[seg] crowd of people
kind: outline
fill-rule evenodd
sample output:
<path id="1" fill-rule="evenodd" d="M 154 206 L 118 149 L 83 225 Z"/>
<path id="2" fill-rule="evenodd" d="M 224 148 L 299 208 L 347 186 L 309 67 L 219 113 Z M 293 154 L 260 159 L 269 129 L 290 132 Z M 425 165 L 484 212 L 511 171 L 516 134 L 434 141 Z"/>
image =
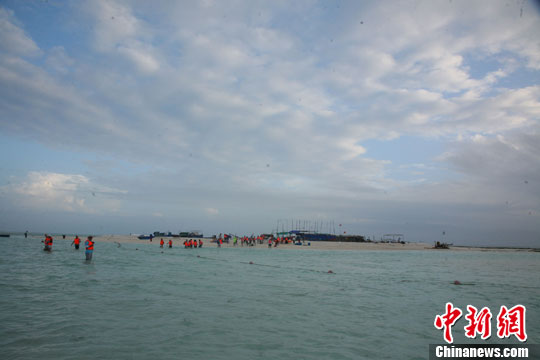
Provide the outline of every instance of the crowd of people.
<path id="1" fill-rule="evenodd" d="M 90 261 L 92 259 L 95 241 L 94 241 L 92 236 L 88 236 L 85 242 L 85 256 L 87 261 Z M 44 245 L 44 251 L 51 252 L 53 244 L 53 237 L 45 233 L 45 239 L 41 241 Z M 78 251 L 81 241 L 77 234 L 72 242 L 70 246 L 74 246 Z M 64 240 L 66 235 L 63 235 Z"/>
<path id="2" fill-rule="evenodd" d="M 201 241 L 199 238 L 198 242 L 196 239 L 188 239 L 190 240 L 186 240 L 183 242 L 184 248 L 201 248 L 203 245 L 202 239 Z M 169 239 L 167 244 L 169 248 L 172 248 L 173 244 L 173 243 L 172 239 Z M 160 240 L 160 248 L 164 248 L 165 243 L 162 237 Z"/>
<path id="3" fill-rule="evenodd" d="M 218 247 L 221 247 L 224 242 L 228 244 L 232 241 L 233 246 L 253 246 L 260 245 L 267 243 L 269 248 L 276 247 L 280 244 L 288 244 L 293 243 L 293 239 L 288 237 L 275 237 L 271 235 L 262 234 L 257 236 L 253 235 L 249 236 L 239 236 L 228 234 L 219 234 L 219 236 L 214 236 L 212 242 L 216 243 Z M 92 260 L 95 242 L 92 236 L 88 236 L 84 244 L 85 248 L 85 256 L 87 261 Z M 184 248 L 188 249 L 199 248 L 203 247 L 203 243 L 202 239 L 187 239 L 183 242 Z M 44 251 L 51 252 L 53 244 L 53 237 L 45 233 L 45 238 L 42 242 L 44 245 Z M 77 234 L 71 244 L 77 250 L 80 248 L 81 240 Z M 169 248 L 173 248 L 173 243 L 172 239 L 169 239 L 167 244 Z M 165 242 L 162 237 L 160 240 L 160 248 L 164 248 Z"/>
<path id="4" fill-rule="evenodd" d="M 198 240 L 198 241 L 195 239 L 188 239 L 190 240 L 185 240 L 184 243 L 183 242 L 185 248 L 201 248 L 203 245 L 203 243 L 201 239 Z"/>
<path id="5" fill-rule="evenodd" d="M 85 249 L 86 260 L 91 260 L 93 253 L 95 241 L 93 240 L 93 236 L 89 236 L 85 242 Z M 188 239 L 183 242 L 185 248 L 200 248 L 203 246 L 203 242 L 200 238 L 198 241 L 195 239 Z M 45 233 L 45 239 L 41 241 L 44 245 L 44 251 L 51 252 L 53 244 L 53 237 Z M 81 240 L 77 234 L 71 244 L 77 250 L 80 248 Z M 167 244 L 169 248 L 173 248 L 173 242 L 170 238 Z M 165 242 L 161 237 L 160 244 L 160 248 L 164 248 Z"/>
<path id="6" fill-rule="evenodd" d="M 269 247 L 276 247 L 280 244 L 289 244 L 293 242 L 293 239 L 289 237 L 275 237 L 272 235 L 262 234 L 257 236 L 253 235 L 249 236 L 239 236 L 228 234 L 220 234 L 211 241 L 217 243 L 219 248 L 224 242 L 228 244 L 232 241 L 234 247 L 239 245 L 242 246 L 256 246 L 257 244 L 261 245 L 267 243 Z"/>

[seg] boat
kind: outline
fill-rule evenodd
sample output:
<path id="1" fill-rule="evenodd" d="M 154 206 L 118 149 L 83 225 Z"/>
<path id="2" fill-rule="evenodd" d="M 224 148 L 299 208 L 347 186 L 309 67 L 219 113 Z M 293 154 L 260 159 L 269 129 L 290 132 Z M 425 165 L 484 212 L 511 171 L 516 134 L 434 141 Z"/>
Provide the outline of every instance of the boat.
<path id="1" fill-rule="evenodd" d="M 138 239 L 143 240 L 148 240 L 153 238 L 155 236 L 151 235 L 142 235 L 138 236 Z"/>
<path id="2" fill-rule="evenodd" d="M 203 238 L 203 234 L 202 234 L 197 231 L 192 231 L 190 232 L 181 232 L 179 233 L 179 237 L 186 238 Z"/>
<path id="3" fill-rule="evenodd" d="M 449 249 L 449 246 L 452 244 L 448 244 L 443 242 L 436 241 L 434 246 L 433 249 Z"/>
<path id="4" fill-rule="evenodd" d="M 181 235 L 179 234 L 174 234 L 171 232 L 170 231 L 166 233 L 164 232 L 155 231 L 153 234 L 154 237 L 181 237 Z"/>
<path id="5" fill-rule="evenodd" d="M 291 230 L 293 231 L 287 232 L 291 235 L 294 235 L 296 241 L 335 241 L 337 240 L 337 236 L 332 234 L 311 232 L 309 231 Z"/>
<path id="6" fill-rule="evenodd" d="M 10 236 L 10 234 L 0 234 L 0 238 L 1 237 L 9 238 Z"/>

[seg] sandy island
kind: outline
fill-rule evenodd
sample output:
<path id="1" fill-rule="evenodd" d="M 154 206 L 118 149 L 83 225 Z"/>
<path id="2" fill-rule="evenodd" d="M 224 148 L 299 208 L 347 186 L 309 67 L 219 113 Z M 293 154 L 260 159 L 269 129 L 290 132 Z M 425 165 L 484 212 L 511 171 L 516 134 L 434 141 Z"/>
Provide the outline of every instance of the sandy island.
<path id="1" fill-rule="evenodd" d="M 279 249 L 325 250 L 418 250 L 441 251 L 447 251 L 449 250 L 433 249 L 433 244 L 421 243 L 407 243 L 403 244 L 397 243 L 380 243 L 358 242 L 341 242 L 319 241 L 312 241 L 310 246 L 300 246 L 292 244 L 283 244 L 277 245 Z M 94 240 L 98 242 L 113 242 L 124 243 L 153 244 L 159 246 L 160 237 L 155 237 L 151 243 L 149 240 L 140 240 L 134 235 L 104 235 L 100 236 L 95 236 Z M 493 248 L 479 247 L 451 246 L 449 251 L 530 251 L 533 249 L 527 248 Z M 171 238 L 173 242 L 173 247 L 183 247 L 183 242 L 190 238 L 167 237 L 163 237 L 166 244 Z M 203 238 L 204 247 L 217 247 L 217 243 L 212 243 L 210 238 Z M 232 241 L 228 244 L 223 242 L 222 248 L 234 248 Z M 254 248 L 267 248 L 267 244 L 257 244 Z M 243 248 L 239 243 L 235 248 Z M 86 239 L 81 237 L 83 241 Z"/>

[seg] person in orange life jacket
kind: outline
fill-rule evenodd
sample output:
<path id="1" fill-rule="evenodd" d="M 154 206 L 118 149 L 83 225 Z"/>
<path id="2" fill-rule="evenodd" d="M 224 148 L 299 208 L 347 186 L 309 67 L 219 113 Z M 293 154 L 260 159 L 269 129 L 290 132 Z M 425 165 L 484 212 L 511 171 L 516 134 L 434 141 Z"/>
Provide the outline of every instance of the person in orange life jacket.
<path id="1" fill-rule="evenodd" d="M 161 237 L 160 244 L 160 248 L 163 248 L 164 242 L 164 241 Z"/>
<path id="2" fill-rule="evenodd" d="M 88 261 L 92 259 L 95 241 L 94 243 L 93 238 L 92 236 L 88 236 L 87 241 L 86 239 L 85 244 L 86 252 L 85 250 L 86 260 Z"/>
<path id="3" fill-rule="evenodd" d="M 71 244 L 71 245 L 75 245 L 75 249 L 79 249 L 80 242 L 82 241 L 80 239 L 77 234 L 75 238 Z"/>
<path id="4" fill-rule="evenodd" d="M 45 235 L 45 240 L 41 241 L 44 243 L 44 251 L 48 251 L 50 252 L 52 250 L 53 238 L 50 236 L 46 234 Z"/>
<path id="5" fill-rule="evenodd" d="M 198 247 L 200 248 L 204 245 L 203 244 L 202 240 L 199 239 Z"/>
<path id="6" fill-rule="evenodd" d="M 172 248 L 172 240 L 169 240 L 168 244 L 169 248 Z"/>

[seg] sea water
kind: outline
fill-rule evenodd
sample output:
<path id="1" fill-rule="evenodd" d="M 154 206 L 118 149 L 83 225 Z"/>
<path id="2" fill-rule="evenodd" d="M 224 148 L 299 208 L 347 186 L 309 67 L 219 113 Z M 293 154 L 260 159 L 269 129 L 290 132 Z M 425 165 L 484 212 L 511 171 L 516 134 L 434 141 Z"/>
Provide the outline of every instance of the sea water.
<path id="1" fill-rule="evenodd" d="M 527 343 L 540 343 L 540 253 L 527 252 L 435 251 L 327 251 L 257 247 L 183 249 L 178 247 L 160 249 L 157 243 L 96 243 L 93 261 L 85 262 L 83 248 L 76 250 L 70 246 L 71 241 L 55 239 L 52 253 L 42 251 L 41 238 L 11 237 L 0 241 L 0 359 L 380 359 L 427 359 L 429 343 L 444 343 L 442 332 L 434 327 L 434 316 L 444 313 L 446 303 L 451 302 L 466 313 L 466 306 L 488 307 L 493 314 L 491 339 L 485 341 L 466 339 L 463 328 L 467 323 L 464 317 L 452 328 L 455 343 L 517 343 L 515 336 L 500 340 L 496 335 L 496 317 L 502 304 L 509 308 L 519 303 L 526 307 Z M 453 285 L 456 279 L 464 285 Z"/>

